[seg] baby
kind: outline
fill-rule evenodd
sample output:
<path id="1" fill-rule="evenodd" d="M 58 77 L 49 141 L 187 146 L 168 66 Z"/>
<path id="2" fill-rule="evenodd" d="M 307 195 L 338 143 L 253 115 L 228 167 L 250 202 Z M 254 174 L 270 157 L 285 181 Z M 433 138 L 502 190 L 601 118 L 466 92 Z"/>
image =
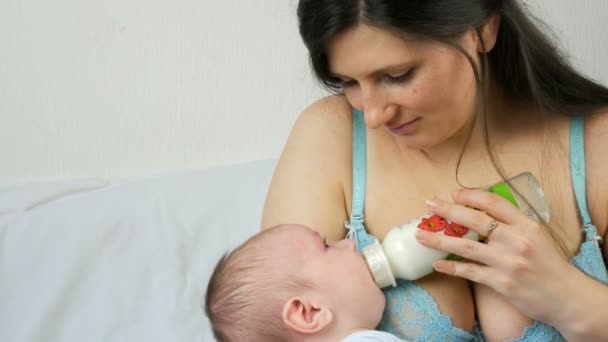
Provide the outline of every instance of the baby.
<path id="1" fill-rule="evenodd" d="M 216 266 L 209 282 L 205 299 L 205 311 L 211 322 L 215 336 L 220 341 L 339 341 L 343 342 L 370 341 L 398 342 L 402 340 L 390 334 L 372 330 L 379 324 L 385 305 L 384 295 L 373 280 L 363 256 L 356 251 L 353 241 L 347 239 L 327 244 L 318 233 L 304 226 L 291 224 L 274 227 L 257 234 L 230 253 L 222 257 Z"/>

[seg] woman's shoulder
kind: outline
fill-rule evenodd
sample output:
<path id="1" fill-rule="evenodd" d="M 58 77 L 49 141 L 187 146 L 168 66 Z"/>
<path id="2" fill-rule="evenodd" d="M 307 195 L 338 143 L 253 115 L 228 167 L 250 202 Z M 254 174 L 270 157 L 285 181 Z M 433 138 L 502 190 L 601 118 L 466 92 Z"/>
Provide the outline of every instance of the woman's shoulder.
<path id="1" fill-rule="evenodd" d="M 283 151 L 281 159 L 293 157 L 300 159 L 304 157 L 309 162 L 330 162 L 334 164 L 349 158 L 352 150 L 352 108 L 343 96 L 330 96 L 320 99 L 308 106 L 298 117 L 293 127 Z"/>
<path id="2" fill-rule="evenodd" d="M 294 130 L 302 130 L 330 128 L 332 130 L 338 129 L 350 131 L 352 124 L 352 108 L 344 96 L 335 95 L 329 96 L 319 99 L 308 106 L 299 116 L 294 126 Z"/>
<path id="3" fill-rule="evenodd" d="M 587 163 L 594 169 L 600 168 L 603 174 L 608 174 L 608 166 L 605 149 L 608 147 L 608 107 L 604 107 L 599 110 L 589 114 L 585 120 L 585 148 L 588 161 Z"/>
<path id="4" fill-rule="evenodd" d="M 589 134 L 593 138 L 608 138 L 608 106 L 605 106 L 589 114 L 586 119 L 586 128 Z"/>
<path id="5" fill-rule="evenodd" d="M 333 96 L 320 99 L 312 104 L 300 114 L 290 134 L 275 170 L 265 204 L 262 226 L 266 228 L 286 222 L 303 224 L 318 231 L 331 241 L 343 237 L 343 223 L 346 217 L 345 200 L 345 193 L 351 178 L 351 163 L 352 119 L 351 108 L 343 97 Z"/>

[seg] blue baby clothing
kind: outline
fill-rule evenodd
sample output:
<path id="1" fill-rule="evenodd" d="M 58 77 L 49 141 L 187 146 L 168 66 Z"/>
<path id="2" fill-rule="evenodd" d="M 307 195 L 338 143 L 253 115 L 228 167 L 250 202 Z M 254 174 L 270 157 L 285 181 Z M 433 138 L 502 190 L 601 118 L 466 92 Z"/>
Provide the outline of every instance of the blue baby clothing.
<path id="1" fill-rule="evenodd" d="M 386 305 L 383 317 L 378 329 L 395 335 L 403 339 L 414 341 L 485 341 L 484 335 L 478 329 L 473 333 L 469 333 L 453 325 L 451 318 L 440 313 L 438 305 L 428 292 L 410 281 L 398 279 L 397 287 L 385 289 Z M 599 245 L 599 239 L 596 228 L 591 222 L 586 203 L 586 192 L 584 146 L 584 121 L 582 117 L 572 117 L 570 138 L 571 152 L 571 169 L 574 189 L 584 227 L 585 238 L 578 253 L 570 262 L 586 274 L 608 285 L 608 274 Z M 353 109 L 353 194 L 351 216 L 346 225 L 349 230 L 348 237 L 354 240 L 358 250 L 374 241 L 375 237 L 367 233 L 363 221 L 366 175 L 366 130 L 363 113 Z M 555 328 L 537 320 L 533 325 L 526 328 L 522 336 L 514 341 L 566 341 Z"/>

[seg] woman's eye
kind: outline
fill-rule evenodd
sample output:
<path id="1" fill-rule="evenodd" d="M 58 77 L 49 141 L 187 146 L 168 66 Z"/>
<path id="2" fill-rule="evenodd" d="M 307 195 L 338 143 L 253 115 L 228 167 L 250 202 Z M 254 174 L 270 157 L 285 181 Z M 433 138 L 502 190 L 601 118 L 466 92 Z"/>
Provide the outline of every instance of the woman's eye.
<path id="1" fill-rule="evenodd" d="M 342 88 L 350 88 L 357 85 L 357 81 L 351 80 L 340 80 L 340 82 L 339 83 Z"/>
<path id="2" fill-rule="evenodd" d="M 403 83 L 411 79 L 413 76 L 415 72 L 415 68 L 411 68 L 413 69 L 410 69 L 406 72 L 400 75 L 393 76 L 391 75 L 387 75 L 386 74 L 385 79 L 388 83 L 397 84 Z"/>

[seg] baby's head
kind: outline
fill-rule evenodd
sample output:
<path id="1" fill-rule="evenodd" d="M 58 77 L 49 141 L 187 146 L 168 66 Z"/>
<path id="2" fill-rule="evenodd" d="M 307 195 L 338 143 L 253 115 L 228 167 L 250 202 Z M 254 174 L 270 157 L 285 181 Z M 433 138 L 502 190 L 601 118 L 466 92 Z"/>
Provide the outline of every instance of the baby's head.
<path id="1" fill-rule="evenodd" d="M 378 288 L 368 270 L 364 258 L 356 251 L 352 240 L 343 240 L 328 244 L 314 231 L 302 225 L 281 225 L 262 232 L 254 236 L 230 253 L 222 257 L 216 266 L 208 285 L 205 301 L 205 309 L 219 341 L 271 341 L 338 340 L 354 330 L 365 329 L 374 329 L 380 320 L 385 303 L 383 294 Z"/>

